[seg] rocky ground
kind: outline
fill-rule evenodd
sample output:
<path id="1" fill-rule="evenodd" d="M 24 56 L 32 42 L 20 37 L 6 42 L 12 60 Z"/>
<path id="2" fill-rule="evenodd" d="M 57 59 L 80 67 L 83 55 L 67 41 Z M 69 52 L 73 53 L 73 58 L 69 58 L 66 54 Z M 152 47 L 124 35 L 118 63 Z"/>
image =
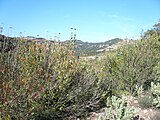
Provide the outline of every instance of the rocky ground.
<path id="1" fill-rule="evenodd" d="M 138 102 L 137 98 L 133 97 L 128 97 L 128 105 L 136 107 L 138 109 L 139 109 L 138 115 L 133 119 L 136 120 L 160 120 L 160 110 L 159 110 L 155 108 L 141 108 Z M 89 120 L 98 120 L 98 119 L 100 115 L 104 115 L 106 114 L 104 109 L 106 108 L 102 108 L 99 112 L 94 112 L 90 113 L 90 116 L 86 119 Z"/>

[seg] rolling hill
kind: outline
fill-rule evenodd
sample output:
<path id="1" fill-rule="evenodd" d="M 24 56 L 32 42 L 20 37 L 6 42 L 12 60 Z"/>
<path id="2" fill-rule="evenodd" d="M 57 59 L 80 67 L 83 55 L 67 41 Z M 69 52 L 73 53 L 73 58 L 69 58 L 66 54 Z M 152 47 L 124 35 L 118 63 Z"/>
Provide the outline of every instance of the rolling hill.
<path id="1" fill-rule="evenodd" d="M 88 56 L 97 55 L 95 54 L 100 53 L 106 51 L 108 48 L 108 51 L 111 47 L 112 48 L 114 49 L 117 44 L 123 41 L 123 40 L 119 38 L 114 38 L 116 39 L 112 39 L 104 42 L 90 43 L 92 42 L 84 42 L 81 40 L 76 40 L 76 55 L 79 56 Z M 17 38 L 7 37 L 3 35 L 0 35 L 0 50 L 2 49 L 3 45 L 2 45 L 4 41 L 8 41 L 8 44 L 6 48 L 6 51 L 9 51 L 9 49 L 13 49 L 15 46 L 16 40 L 12 40 L 15 39 L 19 39 Z M 47 39 L 43 38 L 29 37 L 31 36 L 24 38 L 25 40 L 32 41 L 44 41 Z M 67 41 L 62 41 L 64 42 L 68 42 L 71 40 L 65 40 Z"/>
<path id="2" fill-rule="evenodd" d="M 106 49 L 111 46 L 120 42 L 123 41 L 123 40 L 119 38 L 114 38 L 116 39 L 112 39 L 104 42 L 92 43 L 88 42 L 84 42 L 80 40 L 76 40 L 76 47 L 77 45 L 76 50 L 77 55 L 82 55 L 80 56 L 86 55 L 86 56 L 90 55 L 94 55 L 100 52 L 104 52 L 105 50 Z"/>

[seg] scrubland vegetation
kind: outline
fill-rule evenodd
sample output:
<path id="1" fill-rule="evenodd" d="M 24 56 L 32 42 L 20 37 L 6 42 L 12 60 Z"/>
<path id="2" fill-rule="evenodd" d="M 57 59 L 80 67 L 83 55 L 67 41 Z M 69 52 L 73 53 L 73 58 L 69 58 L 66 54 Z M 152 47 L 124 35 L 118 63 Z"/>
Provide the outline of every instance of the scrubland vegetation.
<path id="1" fill-rule="evenodd" d="M 136 108 L 130 108 L 127 104 L 126 100 L 124 96 L 134 96 L 139 98 L 142 107 L 153 107 L 160 108 L 160 32 L 159 34 L 160 26 L 158 23 L 153 29 L 145 32 L 139 40 L 135 41 L 135 43 L 130 45 L 126 45 L 114 51 L 108 52 L 103 54 L 105 57 L 99 60 L 83 61 L 75 56 L 75 41 L 71 39 L 70 43 L 62 44 L 59 42 L 52 42 L 46 41 L 41 44 L 38 42 L 31 41 L 29 42 L 20 38 L 16 38 L 12 40 L 6 39 L 2 44 L 0 55 L 0 119 L 9 120 L 28 120 L 32 119 L 39 120 L 53 120 L 82 119 L 86 119 L 90 112 L 96 111 L 105 107 L 106 115 L 104 115 L 98 119 L 111 120 L 131 120 L 138 114 Z M 6 51 L 6 47 L 11 43 L 16 46 L 14 48 Z M 144 99 L 144 97 L 148 97 L 151 99 Z"/>

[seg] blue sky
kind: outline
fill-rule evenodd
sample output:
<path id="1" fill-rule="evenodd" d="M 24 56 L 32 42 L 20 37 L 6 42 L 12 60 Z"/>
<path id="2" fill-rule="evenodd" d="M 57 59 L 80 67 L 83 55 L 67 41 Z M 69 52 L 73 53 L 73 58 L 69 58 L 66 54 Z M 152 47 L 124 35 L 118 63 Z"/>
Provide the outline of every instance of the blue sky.
<path id="1" fill-rule="evenodd" d="M 103 42 L 113 38 L 137 38 L 141 34 L 142 29 L 146 30 L 151 28 L 160 18 L 160 0 L 0 0 L 0 26 L 4 26 L 3 34 L 14 36 L 18 36 L 21 31 L 23 36 L 34 36 L 38 35 L 41 37 L 53 37 L 55 33 L 61 33 L 61 40 L 65 40 L 70 38 L 71 28 L 72 27 L 76 28 L 77 38 L 84 41 L 93 42 Z M 13 29 L 9 29 L 10 26 Z"/>

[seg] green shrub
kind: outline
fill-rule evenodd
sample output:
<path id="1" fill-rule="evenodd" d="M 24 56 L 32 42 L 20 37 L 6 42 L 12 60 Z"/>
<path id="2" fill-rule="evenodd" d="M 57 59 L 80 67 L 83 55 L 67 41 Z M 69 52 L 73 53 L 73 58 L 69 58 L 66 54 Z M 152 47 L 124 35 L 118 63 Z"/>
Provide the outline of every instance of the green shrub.
<path id="1" fill-rule="evenodd" d="M 149 92 L 143 90 L 142 85 L 140 88 L 139 86 L 139 90 L 137 87 L 138 99 L 140 107 L 145 108 L 155 107 L 159 108 L 160 106 L 160 83 L 155 83 L 151 82 L 151 86 L 149 90 L 147 91 Z"/>
<path id="2" fill-rule="evenodd" d="M 113 56 L 108 56 L 107 59 L 103 60 L 104 63 L 103 70 L 106 74 L 105 75 L 107 79 L 106 80 L 108 81 L 112 88 L 114 94 L 126 92 L 136 95 L 136 89 L 137 85 L 138 87 L 142 86 L 146 90 L 150 88 L 150 84 L 151 82 L 156 80 L 157 74 L 154 70 L 154 68 L 157 64 L 159 61 L 159 52 L 158 47 L 160 42 L 159 41 L 159 37 L 156 33 L 154 34 L 148 38 L 140 41 L 135 41 L 135 43 L 133 44 L 128 45 L 124 46 L 116 51 L 116 54 Z"/>
<path id="3" fill-rule="evenodd" d="M 152 81 L 151 86 L 151 91 L 154 97 L 153 101 L 153 105 L 158 108 L 160 108 L 160 83 L 154 84 Z"/>
<path id="4" fill-rule="evenodd" d="M 110 97 L 112 98 L 107 98 L 107 108 L 105 110 L 105 116 L 104 114 L 100 116 L 99 115 L 99 120 L 107 120 L 105 119 L 110 120 L 130 120 L 134 118 L 138 113 L 138 109 L 137 109 L 132 106 L 132 107 L 127 105 L 127 97 L 123 96 L 122 98 L 119 98 L 115 96 Z"/>
<path id="5" fill-rule="evenodd" d="M 138 98 L 138 101 L 141 108 L 148 108 L 153 107 L 153 97 L 151 92 L 145 92 L 145 94 L 144 92 L 142 96 L 141 94 Z"/>
<path id="6" fill-rule="evenodd" d="M 74 49 L 74 44 L 72 43 L 61 44 L 60 42 L 54 42 L 45 41 L 41 44 L 37 42 L 31 41 L 22 40 L 18 40 L 15 49 L 7 52 L 3 50 L 0 54 L 0 71 L 1 73 L 0 78 L 1 94 L 0 99 L 1 103 L 0 103 L 2 119 L 8 119 L 12 118 L 19 119 L 60 119 L 69 117 L 70 115 L 74 116 L 79 117 L 85 116 L 89 112 L 100 108 L 101 97 L 100 97 L 103 91 L 100 88 L 98 84 L 99 80 L 93 68 L 85 63 L 80 63 L 78 59 L 76 59 Z"/>
<path id="7" fill-rule="evenodd" d="M 40 107 L 37 107 L 36 118 L 39 119 L 43 118 L 44 116 L 50 118 L 54 119 L 56 118 L 60 119 L 70 117 L 68 116 L 73 116 L 81 118 L 87 116 L 88 112 L 93 111 L 94 111 L 100 108 L 101 96 L 102 92 L 97 83 L 98 83 L 98 78 L 94 71 L 86 65 L 82 65 L 74 72 L 76 73 L 72 76 L 70 81 L 65 83 L 66 84 L 62 87 L 59 86 L 62 85 L 57 82 L 60 81 L 65 81 L 66 79 L 57 78 L 55 81 L 53 81 L 46 83 L 46 86 L 51 86 L 50 88 L 48 87 L 45 92 L 41 97 L 36 106 Z"/>

